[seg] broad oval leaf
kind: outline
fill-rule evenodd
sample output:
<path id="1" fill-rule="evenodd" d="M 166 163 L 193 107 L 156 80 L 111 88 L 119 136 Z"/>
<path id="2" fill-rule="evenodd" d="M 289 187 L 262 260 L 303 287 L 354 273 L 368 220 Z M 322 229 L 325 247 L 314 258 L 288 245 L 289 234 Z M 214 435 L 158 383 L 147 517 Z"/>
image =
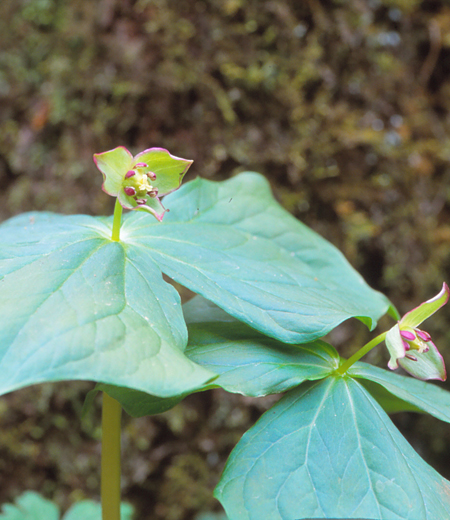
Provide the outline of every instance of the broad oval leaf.
<path id="1" fill-rule="evenodd" d="M 423 461 L 398 431 L 384 412 L 362 385 L 350 378 L 330 377 L 319 382 L 309 382 L 290 392 L 263 416 L 243 437 L 231 454 L 215 493 L 223 505 L 230 520 L 259 520 L 264 517 L 273 520 L 291 520 L 305 518 L 361 518 L 385 520 L 447 520 L 450 515 L 450 483 Z"/>
<path id="2" fill-rule="evenodd" d="M 91 380 L 130 387 L 161 396 L 177 395 L 201 386 L 214 375 L 189 360 L 183 353 L 187 342 L 187 333 L 178 293 L 171 285 L 164 282 L 159 268 L 141 248 L 110 241 L 110 221 L 86 216 L 65 216 L 37 213 L 15 217 L 0 226 L 0 355 L 0 393 L 5 393 L 34 383 L 72 379 Z"/>
<path id="3" fill-rule="evenodd" d="M 289 343 L 305 343 L 321 337 L 348 318 L 357 317 L 372 329 L 379 318 L 387 312 L 398 315 L 385 296 L 369 287 L 335 247 L 295 219 L 274 200 L 267 182 L 261 175 L 246 172 L 220 184 L 200 179 L 188 183 L 164 200 L 171 210 L 163 224 L 159 225 L 139 214 L 127 215 L 122 232 L 123 239 L 147 252 L 167 275 L 197 293 L 212 301 L 240 320 L 268 335 Z"/>
<path id="4" fill-rule="evenodd" d="M 348 374 L 354 378 L 358 378 L 363 385 L 367 388 L 387 412 L 402 411 L 414 411 L 425 412 L 430 414 L 445 422 L 450 422 L 450 392 L 434 384 L 416 379 L 408 376 L 404 376 L 361 362 L 357 362 L 349 369 Z M 389 395 L 381 394 L 379 388 L 385 389 Z"/>

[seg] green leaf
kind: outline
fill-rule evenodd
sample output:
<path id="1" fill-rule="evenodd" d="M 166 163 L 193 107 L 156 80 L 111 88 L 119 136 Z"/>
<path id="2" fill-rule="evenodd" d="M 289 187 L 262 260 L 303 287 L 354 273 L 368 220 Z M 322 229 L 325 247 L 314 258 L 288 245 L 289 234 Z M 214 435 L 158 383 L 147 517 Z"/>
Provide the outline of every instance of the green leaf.
<path id="1" fill-rule="evenodd" d="M 124 222 L 122 235 L 125 241 L 135 244 L 152 257 L 165 273 L 178 282 L 215 303 L 240 320 L 268 335 L 289 343 L 306 343 L 323 336 L 343 321 L 355 316 L 373 329 L 377 320 L 388 311 L 396 313 L 385 296 L 369 288 L 336 248 L 294 218 L 275 201 L 266 180 L 258 174 L 245 173 L 220 184 L 200 179 L 188 183 L 163 200 L 171 209 L 163 224 L 159 225 L 139 214 L 128 215 Z"/>
<path id="2" fill-rule="evenodd" d="M 380 404 L 389 412 L 409 410 L 426 412 L 445 422 L 450 422 L 450 392 L 436 385 L 409 377 L 404 376 L 361 362 L 357 362 L 348 370 L 348 375 L 360 379 L 362 384 L 372 393 L 377 400 L 381 393 L 379 387 L 383 388 L 389 393 Z M 367 381 L 377 384 L 372 386 Z"/>
<path id="3" fill-rule="evenodd" d="M 101 504 L 90 500 L 85 500 L 75 504 L 67 511 L 62 520 L 102 520 Z M 122 503 L 120 507 L 120 514 L 121 520 L 132 520 L 134 511 L 133 507 L 130 504 Z M 44 520 L 44 518 L 40 519 Z"/>
<path id="4" fill-rule="evenodd" d="M 50 501 L 42 497 L 37 493 L 31 491 L 27 491 L 18 497 L 15 502 L 15 505 L 7 504 L 3 504 L 0 516 L 0 520 L 59 520 L 59 510 L 57 506 Z"/>
<path id="5" fill-rule="evenodd" d="M 86 397 L 85 403 L 83 407 L 83 416 L 99 391 L 103 391 L 118 401 L 126 412 L 133 417 L 140 417 L 148 415 L 154 415 L 162 413 L 174 407 L 186 397 L 187 393 L 171 397 L 164 398 L 128 388 L 99 383 L 94 389 L 90 391 Z"/>
<path id="6" fill-rule="evenodd" d="M 30 491 L 26 491 L 16 499 L 15 505 L 7 504 L 3 505 L 0 515 L 0 520 L 59 520 L 59 508 L 53 503 L 35 492 Z M 75 504 L 67 511 L 61 520 L 102 520 L 100 503 L 89 500 L 84 500 Z M 121 503 L 121 520 L 132 520 L 134 510 L 131 504 Z"/>
<path id="7" fill-rule="evenodd" d="M 213 375 L 183 355 L 187 339 L 178 293 L 162 279 L 160 269 L 176 280 L 207 297 L 260 332 L 289 343 L 309 343 L 322 336 L 343 320 L 355 315 L 371 326 L 390 308 L 388 299 L 369 288 L 334 247 L 292 217 L 275 202 L 264 178 L 256 174 L 244 174 L 223 183 L 195 180 L 167 198 L 173 210 L 167 223 L 159 224 L 145 214 L 131 213 L 124 219 L 120 242 L 110 241 L 112 219 L 32 213 L 11 219 L 0 226 L 0 369 L 4 375 L 0 383 L 0 394 L 35 383 L 71 379 L 85 379 L 137 390 L 162 397 L 182 395 L 204 385 Z"/>
<path id="8" fill-rule="evenodd" d="M 319 340 L 310 343 L 293 346 L 265 336 L 243 323 L 237 320 L 211 302 L 200 296 L 196 296 L 183 306 L 183 312 L 188 325 L 189 339 L 186 354 L 192 360 L 219 375 L 209 386 L 219 386 L 228 391 L 255 397 L 284 392 L 300 384 L 304 381 L 324 378 L 338 368 L 340 359 L 336 351 L 331 345 Z"/>
<path id="9" fill-rule="evenodd" d="M 0 394 L 39 382 L 75 379 L 90 380 L 129 387 L 160 396 L 171 396 L 195 389 L 207 382 L 213 375 L 187 358 L 183 352 L 187 342 L 187 333 L 178 293 L 171 285 L 163 281 L 159 268 L 141 248 L 130 244 L 111 242 L 111 220 L 82 216 L 71 217 L 37 213 L 13 218 L 0 226 L 0 317 L 0 369 L 3 375 L 0 381 Z"/>
<path id="10" fill-rule="evenodd" d="M 195 520 L 228 520 L 225 514 L 223 513 L 202 513 L 195 517 Z"/>
<path id="11" fill-rule="evenodd" d="M 399 398 L 391 393 L 382 386 L 371 381 L 361 379 L 360 382 L 369 392 L 380 405 L 386 413 L 391 414 L 401 412 L 410 411 L 419 413 L 423 413 L 423 410 Z"/>
<path id="12" fill-rule="evenodd" d="M 215 494 L 224 507 L 230 520 L 259 520 L 263 518 L 282 520 L 305 518 L 368 518 L 380 520 L 447 520 L 450 515 L 450 484 L 420 458 L 395 427 L 385 413 L 362 385 L 350 378 L 330 377 L 319 382 L 308 382 L 288 393 L 246 433 L 231 454 Z"/>
<path id="13" fill-rule="evenodd" d="M 213 304 L 198 295 L 183 306 L 183 312 L 188 323 L 189 341 L 185 354 L 193 361 L 220 376 L 199 390 L 221 387 L 228 391 L 254 397 L 287 391 L 307 380 L 321 379 L 333 372 L 339 365 L 339 356 L 333 347 L 320 340 L 296 346 L 285 344 L 265 336 L 235 319 Z M 129 389 L 100 384 L 87 396 L 85 407 L 89 406 L 95 393 L 102 390 L 120 402 L 125 411 L 135 417 L 165 412 L 180 402 L 187 394 L 180 395 L 172 398 L 161 398 Z"/>
<path id="14" fill-rule="evenodd" d="M 212 385 L 221 387 L 230 392 L 256 397 L 283 392 L 297 386 L 306 380 L 317 380 L 325 377 L 339 367 L 339 356 L 332 346 L 320 340 L 296 346 L 282 343 L 261 334 L 242 323 L 236 322 L 231 326 L 225 322 L 189 324 L 189 342 L 186 354 L 190 359 L 220 376 L 212 382 Z"/>

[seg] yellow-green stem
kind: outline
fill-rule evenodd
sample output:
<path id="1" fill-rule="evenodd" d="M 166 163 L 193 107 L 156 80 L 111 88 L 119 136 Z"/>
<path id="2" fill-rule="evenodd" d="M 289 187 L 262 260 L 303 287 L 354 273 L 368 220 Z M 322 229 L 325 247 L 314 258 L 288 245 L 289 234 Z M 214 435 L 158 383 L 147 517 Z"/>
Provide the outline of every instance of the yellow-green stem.
<path id="1" fill-rule="evenodd" d="M 373 339 L 360 349 L 340 366 L 335 372 L 341 375 L 348 371 L 351 366 L 365 355 L 373 348 L 384 340 L 386 336 L 387 332 L 384 332 Z"/>
<path id="2" fill-rule="evenodd" d="M 105 393 L 103 393 L 102 416 L 102 443 L 101 466 L 101 494 L 102 520 L 120 520 L 120 481 L 121 473 L 120 450 L 121 420 L 121 407 L 120 403 Z"/>
<path id="3" fill-rule="evenodd" d="M 120 239 L 120 231 L 121 223 L 122 211 L 122 207 L 117 197 L 116 201 L 114 211 L 112 234 L 111 240 L 114 241 L 119 241 Z"/>

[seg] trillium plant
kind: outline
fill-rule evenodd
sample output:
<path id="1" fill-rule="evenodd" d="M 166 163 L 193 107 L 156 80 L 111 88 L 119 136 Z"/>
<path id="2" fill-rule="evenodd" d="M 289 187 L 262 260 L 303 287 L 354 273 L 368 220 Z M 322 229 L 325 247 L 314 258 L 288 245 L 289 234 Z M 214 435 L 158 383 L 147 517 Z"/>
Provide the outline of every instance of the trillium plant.
<path id="1" fill-rule="evenodd" d="M 450 518 L 450 484 L 415 452 L 387 416 L 398 411 L 424 412 L 450 423 L 450 393 L 429 381 L 446 379 L 444 361 L 422 324 L 447 302 L 450 291 L 445 283 L 438 294 L 401 317 L 386 296 L 370 288 L 336 248 L 289 214 L 273 199 L 268 182 L 259 174 L 246 172 L 220 183 L 199 178 L 179 186 L 192 161 L 181 159 L 160 148 L 150 148 L 134 156 L 124 147 L 93 155 L 95 163 L 103 176 L 103 190 L 117 199 L 113 217 L 68 216 L 36 211 L 14 217 L 0 224 L 0 392 L 4 394 L 37 383 L 68 380 L 89 380 L 98 383 L 85 399 L 86 410 L 99 391 L 103 396 L 101 481 L 101 505 L 88 501 L 73 504 L 62 519 L 87 518 L 107 520 L 132 519 L 131 507 L 120 503 L 120 421 L 122 410 L 135 417 L 161 413 L 177 405 L 188 394 L 218 388 L 256 398 L 271 394 L 284 394 L 242 438 L 231 453 L 215 492 L 229 520 L 293 520 L 309 518 L 412 520 L 442 520 Z M 355 317 L 372 331 L 385 313 L 394 320 L 391 329 L 376 336 L 348 359 L 341 358 L 333 346 L 321 339 L 341 323 Z M 59 519 L 59 509 L 35 493 L 26 492 L 0 512 L 0 520 Z M 371 349 L 385 342 L 390 356 L 387 370 L 359 361 Z M 173 285 L 163 280 L 162 273 L 197 294 L 184 305 Z"/>

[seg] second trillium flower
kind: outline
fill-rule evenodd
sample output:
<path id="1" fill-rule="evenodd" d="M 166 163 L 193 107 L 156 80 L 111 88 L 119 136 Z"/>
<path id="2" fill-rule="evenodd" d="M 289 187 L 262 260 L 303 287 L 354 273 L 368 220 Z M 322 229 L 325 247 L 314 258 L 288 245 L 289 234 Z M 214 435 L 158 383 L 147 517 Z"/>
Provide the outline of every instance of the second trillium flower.
<path id="1" fill-rule="evenodd" d="M 399 365 L 413 376 L 422 380 L 435 379 L 446 380 L 446 372 L 443 358 L 432 341 L 428 333 L 418 328 L 420 324 L 448 302 L 450 292 L 448 286 L 444 283 L 441 292 L 433 298 L 423 303 L 403 316 L 400 321 L 386 334 L 385 342 L 391 356 L 388 366 L 391 370 L 397 369 Z"/>
<path id="2" fill-rule="evenodd" d="M 160 148 L 149 148 L 134 157 L 125 147 L 121 146 L 112 150 L 94 155 L 94 162 L 103 175 L 104 180 L 102 188 L 109 195 L 117 197 L 123 208 L 147 211 L 152 214 L 161 222 L 166 211 L 159 198 L 179 188 L 183 177 L 193 161 L 176 157 L 170 154 L 167 150 Z"/>

